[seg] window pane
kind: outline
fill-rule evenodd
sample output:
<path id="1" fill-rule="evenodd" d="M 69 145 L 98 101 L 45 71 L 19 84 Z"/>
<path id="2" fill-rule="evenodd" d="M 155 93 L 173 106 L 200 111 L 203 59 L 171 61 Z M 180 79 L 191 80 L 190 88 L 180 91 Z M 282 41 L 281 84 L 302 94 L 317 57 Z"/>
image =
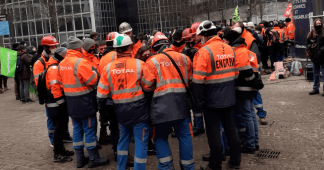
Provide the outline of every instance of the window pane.
<path id="1" fill-rule="evenodd" d="M 20 22 L 20 15 L 19 8 L 16 6 L 15 6 L 16 5 L 18 4 L 16 4 L 15 3 L 14 8 L 13 13 L 14 11 L 14 21 L 18 22 L 19 20 Z"/>
<path id="2" fill-rule="evenodd" d="M 28 36 L 29 35 L 28 32 L 28 27 L 27 22 L 23 22 L 22 24 L 23 34 L 24 36 Z"/>
<path id="3" fill-rule="evenodd" d="M 65 19 L 63 18 L 59 18 L 58 23 L 59 31 L 62 32 L 66 31 L 65 23 Z"/>
<path id="4" fill-rule="evenodd" d="M 71 17 L 67 17 L 66 19 L 67 31 L 73 31 L 73 18 Z"/>
<path id="5" fill-rule="evenodd" d="M 62 43 L 61 44 L 64 42 L 67 42 L 67 37 L 65 33 L 61 34 L 59 34 L 60 40 L 58 41 Z"/>
<path id="6" fill-rule="evenodd" d="M 75 16 L 74 20 L 75 24 L 75 29 L 78 30 L 82 30 L 83 29 L 82 26 L 81 16 Z"/>
<path id="7" fill-rule="evenodd" d="M 29 20 L 34 19 L 34 16 L 32 2 L 31 1 L 27 1 L 27 10 L 28 18 Z"/>
<path id="8" fill-rule="evenodd" d="M 42 23 L 41 21 L 36 21 L 36 26 L 37 34 L 43 34 Z"/>
<path id="9" fill-rule="evenodd" d="M 60 16 L 64 15 L 64 10 L 63 5 L 57 5 L 57 12 L 58 16 Z"/>
<path id="10" fill-rule="evenodd" d="M 26 6 L 25 3 L 21 3 L 20 5 L 21 19 L 21 20 L 25 21 L 23 20 L 27 20 Z"/>
<path id="11" fill-rule="evenodd" d="M 88 1 L 82 1 L 81 4 L 82 8 L 82 12 L 90 12 L 90 7 Z"/>
<path id="12" fill-rule="evenodd" d="M 83 19 L 84 29 L 92 29 L 91 23 L 91 19 L 90 14 L 85 14 L 87 15 L 83 15 Z"/>
<path id="13" fill-rule="evenodd" d="M 73 36 L 75 36 L 74 32 L 70 33 L 68 33 L 68 37 Z"/>
<path id="14" fill-rule="evenodd" d="M 81 11 L 80 6 L 80 2 L 73 2 L 73 10 L 74 14 L 80 13 Z"/>
<path id="15" fill-rule="evenodd" d="M 71 5 L 65 5 L 65 14 L 67 15 L 72 14 L 72 9 Z"/>
<path id="16" fill-rule="evenodd" d="M 44 20 L 43 23 L 44 30 L 44 34 L 50 33 L 50 29 L 49 20 Z"/>
<path id="17" fill-rule="evenodd" d="M 37 47 L 36 38 L 36 36 L 31 36 L 30 39 L 30 44 L 36 47 Z"/>
<path id="18" fill-rule="evenodd" d="M 31 35 L 35 35 L 35 24 L 32 20 L 31 22 L 28 22 L 29 28 L 29 34 Z"/>
<path id="19" fill-rule="evenodd" d="M 41 14 L 40 9 L 39 7 L 34 7 L 34 11 L 35 19 L 40 19 L 41 18 Z"/>
<path id="20" fill-rule="evenodd" d="M 22 36 L 21 28 L 21 24 L 20 23 L 16 23 L 15 25 L 16 33 L 17 36 Z"/>

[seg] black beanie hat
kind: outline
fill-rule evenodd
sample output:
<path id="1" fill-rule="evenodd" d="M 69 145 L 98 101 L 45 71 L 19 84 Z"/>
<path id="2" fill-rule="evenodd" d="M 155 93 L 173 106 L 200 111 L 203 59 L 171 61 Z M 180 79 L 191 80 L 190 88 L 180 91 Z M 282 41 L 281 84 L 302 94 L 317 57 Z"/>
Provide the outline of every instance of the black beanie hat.
<path id="1" fill-rule="evenodd" d="M 264 22 L 264 27 L 267 27 L 265 28 L 269 27 L 269 22 L 267 21 Z"/>
<path id="2" fill-rule="evenodd" d="M 223 38 L 229 41 L 230 43 L 228 44 L 230 44 L 236 40 L 236 39 L 240 37 L 241 34 L 236 31 L 232 30 L 228 31 L 227 30 L 224 34 Z"/>
<path id="3" fill-rule="evenodd" d="M 285 19 L 286 22 L 290 22 L 291 20 L 289 17 Z"/>
<path id="4" fill-rule="evenodd" d="M 182 38 L 182 34 L 183 30 L 179 29 L 177 29 L 174 33 L 173 35 L 173 39 L 181 39 Z"/>

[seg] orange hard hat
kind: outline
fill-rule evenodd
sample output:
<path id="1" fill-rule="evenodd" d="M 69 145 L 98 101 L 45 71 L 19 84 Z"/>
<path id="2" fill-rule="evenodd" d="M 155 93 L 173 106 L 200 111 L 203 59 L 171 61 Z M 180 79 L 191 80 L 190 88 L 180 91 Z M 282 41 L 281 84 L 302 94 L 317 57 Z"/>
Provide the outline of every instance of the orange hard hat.
<path id="1" fill-rule="evenodd" d="M 199 22 L 195 22 L 197 23 L 193 23 L 191 26 L 191 30 L 192 30 L 191 36 L 194 35 L 196 35 L 196 32 L 198 28 L 201 23 Z"/>
<path id="2" fill-rule="evenodd" d="M 106 41 L 113 41 L 117 35 L 119 33 L 115 32 L 109 32 L 111 33 L 107 34 L 106 39 Z"/>
<path id="3" fill-rule="evenodd" d="M 190 28 L 186 28 L 182 33 L 182 37 L 183 39 L 187 38 L 191 38 L 192 36 L 192 29 Z"/>
<path id="4" fill-rule="evenodd" d="M 55 46 L 59 44 L 56 39 L 56 38 L 51 35 L 49 35 L 44 37 L 43 37 L 41 41 L 41 46 Z"/>
<path id="5" fill-rule="evenodd" d="M 166 44 L 170 44 L 168 38 L 161 32 L 157 32 L 154 36 L 154 37 L 151 44 L 151 53 L 155 54 L 155 51 L 152 49 L 155 47 Z"/>

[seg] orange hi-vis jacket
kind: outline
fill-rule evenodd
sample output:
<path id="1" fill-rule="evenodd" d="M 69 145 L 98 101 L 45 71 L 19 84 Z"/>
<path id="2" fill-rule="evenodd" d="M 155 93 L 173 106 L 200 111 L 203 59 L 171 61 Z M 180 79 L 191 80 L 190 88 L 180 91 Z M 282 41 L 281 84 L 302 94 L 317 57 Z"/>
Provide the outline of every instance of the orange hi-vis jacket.
<path id="1" fill-rule="evenodd" d="M 36 86 L 38 85 L 38 79 L 40 74 L 47 68 L 49 64 L 47 62 L 48 59 L 46 59 L 44 52 L 43 52 L 40 59 L 38 59 L 35 63 L 33 67 L 33 71 L 34 79 Z M 45 65 L 45 68 L 42 62 L 40 60 L 44 61 Z"/>
<path id="2" fill-rule="evenodd" d="M 176 45 L 172 45 L 172 47 L 171 48 L 175 51 L 180 53 L 184 50 L 185 46 L 185 44 L 184 44 L 179 47 L 174 46 Z"/>
<path id="3" fill-rule="evenodd" d="M 287 27 L 285 26 L 281 28 L 284 32 L 285 36 L 284 37 L 284 41 L 286 41 L 288 39 L 289 35 L 287 35 Z"/>
<path id="4" fill-rule="evenodd" d="M 295 36 L 295 27 L 293 23 L 292 24 L 292 20 L 291 22 L 287 23 L 287 27 L 286 34 L 288 35 L 288 39 L 287 40 L 293 41 Z"/>
<path id="5" fill-rule="evenodd" d="M 186 118 L 190 116 L 190 112 L 187 100 L 188 96 L 187 97 L 186 89 L 179 74 L 169 58 L 164 54 L 160 53 L 147 60 L 144 67 L 143 76 L 141 83 L 143 90 L 150 92 L 154 91 L 151 107 L 151 119 L 153 124 L 157 124 L 172 121 Z M 169 55 L 177 64 L 188 87 L 190 81 L 192 76 L 192 62 L 188 57 L 169 48 L 162 51 Z"/>
<path id="6" fill-rule="evenodd" d="M 59 80 L 59 74 L 58 67 L 59 63 L 58 60 L 51 57 L 48 62 L 49 66 L 50 66 L 47 71 L 46 76 L 46 86 L 48 90 L 48 94 L 46 98 L 45 99 L 45 106 L 47 109 L 48 115 L 57 115 L 60 111 L 59 107 L 64 107 L 63 111 L 65 111 L 65 109 L 67 113 L 66 107 L 65 98 L 63 91 L 63 87 L 60 85 Z"/>
<path id="7" fill-rule="evenodd" d="M 112 51 L 108 53 L 102 57 L 99 63 L 99 65 L 98 72 L 100 76 L 101 76 L 104 70 L 104 66 L 105 67 L 110 63 L 117 59 L 117 53 L 114 51 Z"/>
<path id="8" fill-rule="evenodd" d="M 242 41 L 237 43 L 233 45 L 235 52 L 236 55 L 235 60 L 235 74 L 236 80 L 235 84 L 236 96 L 239 97 L 247 97 L 252 98 L 256 96 L 256 89 L 253 88 L 256 82 L 257 78 L 254 73 L 253 69 L 251 65 L 251 60 L 257 60 L 256 55 L 249 50 L 247 48 L 245 43 L 244 45 L 244 40 L 242 37 Z"/>
<path id="9" fill-rule="evenodd" d="M 136 58 L 135 57 L 139 48 L 141 48 L 143 46 L 140 40 L 137 40 L 139 41 L 135 44 L 133 46 L 131 49 L 132 58 Z"/>
<path id="10" fill-rule="evenodd" d="M 244 29 L 242 34 L 241 37 L 245 39 L 245 43 L 246 43 L 248 49 L 252 49 L 251 48 L 253 41 L 255 41 L 255 39 L 252 34 L 248 31 L 245 30 L 247 29 Z"/>
<path id="11" fill-rule="evenodd" d="M 200 42 L 196 44 L 195 44 L 194 48 L 198 49 L 198 50 L 203 47 L 202 43 Z"/>
<path id="12" fill-rule="evenodd" d="M 69 116 L 73 118 L 81 118 L 89 116 L 95 114 L 98 110 L 98 106 L 96 100 L 96 96 L 95 85 L 97 81 L 97 73 L 94 71 L 92 71 L 92 67 L 90 63 L 86 60 L 82 58 L 82 54 L 78 51 L 74 50 L 68 50 L 65 59 L 60 62 L 59 67 L 59 75 L 60 73 L 59 82 L 63 85 L 63 89 L 65 94 L 68 107 Z"/>
<path id="13" fill-rule="evenodd" d="M 274 27 L 274 31 L 275 29 L 279 34 L 279 43 L 284 43 L 284 39 L 286 35 L 287 34 L 283 31 L 285 30 L 283 30 L 279 27 Z"/>
<path id="14" fill-rule="evenodd" d="M 201 49 L 195 54 L 193 69 L 194 69 L 193 76 L 193 83 L 192 83 L 194 95 L 196 99 L 196 105 L 198 112 L 202 112 L 206 108 L 223 108 L 233 106 L 235 103 L 235 92 L 234 88 L 235 78 L 235 54 L 233 49 L 228 45 L 224 43 L 220 37 L 216 36 L 207 41 Z"/>
<path id="15" fill-rule="evenodd" d="M 86 52 L 88 51 L 83 50 L 83 58 L 87 60 L 88 62 L 89 60 L 89 62 L 92 66 L 93 67 L 96 69 L 98 69 L 99 64 L 99 60 L 92 54 Z"/>
<path id="16" fill-rule="evenodd" d="M 119 123 L 126 126 L 131 126 L 148 121 L 149 108 L 149 104 L 144 95 L 140 82 L 142 77 L 144 62 L 138 59 L 133 59 L 130 54 L 120 53 L 126 55 L 120 58 L 118 57 L 117 59 L 106 66 L 100 79 L 97 90 L 97 97 L 100 103 L 105 103 L 105 101 L 108 97 L 108 94 L 111 92 L 115 110 L 116 115 Z M 116 55 L 119 56 L 120 52 Z"/>

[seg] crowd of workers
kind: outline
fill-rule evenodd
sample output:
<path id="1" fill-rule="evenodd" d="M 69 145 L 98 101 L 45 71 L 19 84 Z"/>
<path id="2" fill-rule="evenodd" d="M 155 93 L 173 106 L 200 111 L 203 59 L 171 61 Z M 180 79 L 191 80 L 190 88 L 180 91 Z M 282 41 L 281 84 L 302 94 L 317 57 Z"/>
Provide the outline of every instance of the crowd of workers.
<path id="1" fill-rule="evenodd" d="M 262 22 L 257 26 L 252 23 L 237 22 L 231 27 L 222 28 L 207 20 L 200 23 L 193 23 L 190 28 L 174 30 L 171 34 L 154 31 L 149 37 L 140 32 L 136 38 L 129 24 L 124 22 L 119 27 L 119 32 L 108 33 L 105 41 L 96 41 L 98 34 L 92 33 L 89 38 L 81 39 L 74 37 L 69 37 L 67 42 L 61 44 L 52 36 L 45 36 L 41 41 L 41 49 L 36 57 L 27 56 L 31 53 L 36 53 L 36 49 L 29 50 L 23 45 L 15 47 L 24 64 L 32 66 L 33 75 L 24 70 L 19 76 L 20 98 L 21 102 L 33 102 L 25 90 L 32 78 L 39 96 L 39 103 L 45 105 L 48 133 L 52 147 L 54 147 L 54 162 L 68 162 L 72 160 L 69 156 L 76 155 L 77 168 L 83 168 L 87 163 L 89 168 L 107 165 L 110 161 L 99 156 L 98 150 L 103 143 L 111 142 L 117 163 L 117 169 L 124 170 L 131 165 L 137 170 L 146 169 L 147 155 L 156 155 L 159 161 L 158 169 L 173 169 L 173 160 L 167 136 L 177 137 L 179 142 L 180 162 L 181 169 L 194 169 L 193 148 L 191 138 L 206 133 L 211 152 L 202 156 L 203 160 L 208 162 L 200 167 L 204 170 L 222 168 L 222 162 L 226 159 L 225 155 L 230 155 L 229 165 L 236 169 L 240 169 L 241 153 L 253 154 L 259 150 L 258 123 L 257 115 L 262 126 L 267 124 L 260 91 L 263 87 L 260 74 L 267 74 L 267 70 L 274 69 L 273 62 L 284 60 L 288 52 L 294 57 L 294 27 L 289 17 L 285 21 Z M 129 155 L 129 144 L 133 137 L 135 144 L 135 157 Z M 63 141 L 72 141 L 75 152 L 66 150 Z M 73 140 L 68 131 L 69 116 L 73 123 Z M 100 136 L 97 140 L 97 116 L 98 110 L 100 118 Z M 88 152 L 89 158 L 84 156 L 84 144 Z M 110 131 L 110 138 L 107 133 L 107 126 Z M 268 66 L 269 57 L 272 65 Z M 262 62 L 262 68 L 258 65 Z M 258 109 L 256 115 L 254 109 Z"/>

